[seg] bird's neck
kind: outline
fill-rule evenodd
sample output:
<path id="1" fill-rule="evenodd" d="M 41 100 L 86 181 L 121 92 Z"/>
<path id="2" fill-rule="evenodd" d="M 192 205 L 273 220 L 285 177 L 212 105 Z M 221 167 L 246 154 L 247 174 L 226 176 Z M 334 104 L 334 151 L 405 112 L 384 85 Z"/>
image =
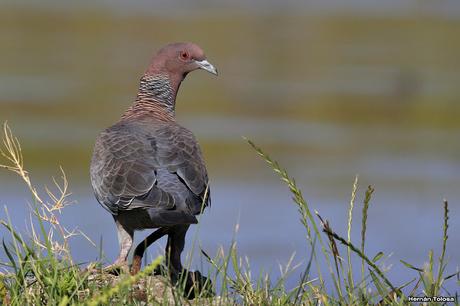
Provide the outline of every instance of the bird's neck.
<path id="1" fill-rule="evenodd" d="M 176 95 L 180 85 L 180 81 L 173 80 L 167 75 L 159 74 L 157 75 L 145 75 L 141 78 L 138 93 L 134 103 L 125 113 L 122 118 L 126 118 L 147 115 L 151 115 L 168 120 L 174 120 L 175 114 L 175 105 Z"/>

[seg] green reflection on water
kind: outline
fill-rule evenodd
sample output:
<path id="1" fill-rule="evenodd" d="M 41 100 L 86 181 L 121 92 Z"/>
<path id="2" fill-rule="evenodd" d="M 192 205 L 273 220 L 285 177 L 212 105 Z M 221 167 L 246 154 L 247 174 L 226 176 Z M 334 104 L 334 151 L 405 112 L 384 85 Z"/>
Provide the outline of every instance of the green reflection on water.
<path id="1" fill-rule="evenodd" d="M 411 134 L 413 153 L 402 140 L 393 145 L 391 135 L 381 138 L 359 133 L 370 128 L 383 131 L 396 130 L 431 129 L 454 133 L 459 130 L 460 64 L 460 21 L 427 16 L 375 17 L 344 15 L 313 16 L 287 10 L 278 13 L 260 14 L 221 11 L 197 16 L 125 16 L 99 11 L 62 12 L 4 9 L 0 11 L 0 120 L 8 119 L 21 137 L 29 164 L 46 168 L 58 163 L 78 174 L 85 175 L 93 141 L 98 131 L 116 121 L 135 96 L 138 79 L 154 50 L 171 41 L 191 40 L 200 44 L 221 73 L 218 79 L 199 72 L 189 76 L 181 88 L 177 109 L 179 119 L 199 125 L 201 117 L 216 118 L 255 118 L 253 127 L 249 124 L 244 135 L 251 136 L 261 119 L 274 124 L 263 138 L 268 147 L 287 160 L 293 154 L 304 154 L 311 157 L 333 154 L 345 160 L 351 156 L 360 159 L 365 152 L 349 149 L 361 145 L 372 147 L 387 142 L 392 151 L 415 155 L 433 151 L 440 142 L 421 134 Z M 216 173 L 232 173 L 233 166 L 222 162 L 229 159 L 242 165 L 252 165 L 253 157 L 240 137 L 212 123 L 218 137 L 207 138 L 204 132 L 198 134 L 211 169 Z M 311 130 L 289 130 L 277 125 L 279 119 L 289 122 L 314 122 L 320 124 L 348 127 L 354 139 L 328 151 L 329 134 L 319 129 L 314 133 L 324 133 L 324 145 L 301 144 L 282 141 L 287 135 L 308 134 Z M 447 145 L 439 158 L 458 160 L 459 145 Z"/>

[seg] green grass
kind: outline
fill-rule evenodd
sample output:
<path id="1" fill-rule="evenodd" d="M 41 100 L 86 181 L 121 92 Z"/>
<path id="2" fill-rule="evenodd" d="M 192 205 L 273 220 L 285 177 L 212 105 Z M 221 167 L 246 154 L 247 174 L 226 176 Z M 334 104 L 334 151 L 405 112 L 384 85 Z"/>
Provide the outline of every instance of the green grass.
<path id="1" fill-rule="evenodd" d="M 251 141 L 247 140 L 250 146 L 263 158 L 289 189 L 305 230 L 305 241 L 310 253 L 307 259 L 307 264 L 298 285 L 293 288 L 286 288 L 286 279 L 297 267 L 292 267 L 292 259 L 282 270 L 282 275 L 274 281 L 266 272 L 253 276 L 249 259 L 239 254 L 235 238 L 227 249 L 219 249 L 216 256 L 212 257 L 202 251 L 203 260 L 207 266 L 208 276 L 207 290 L 201 291 L 195 288 L 195 298 L 192 302 L 184 298 L 185 277 L 174 287 L 165 276 L 151 276 L 152 272 L 162 263 L 162 257 L 157 258 L 137 275 L 110 276 L 99 269 L 101 262 L 94 263 L 86 269 L 73 261 L 68 241 L 76 236 L 87 237 L 83 233 L 68 229 L 60 221 L 61 210 L 70 205 L 67 180 L 63 170 L 60 181 L 55 180 L 54 192 L 47 188 L 44 196 L 37 191 L 24 167 L 20 144 L 5 123 L 3 131 L 2 168 L 17 173 L 31 193 L 30 220 L 29 233 L 21 233 L 16 230 L 9 217 L 7 209 L 1 224 L 11 236 L 2 240 L 2 250 L 8 261 L 4 263 L 0 275 L 0 299 L 4 305 L 109 305 L 139 305 L 143 304 L 164 305 L 168 304 L 223 305 L 243 304 L 252 305 L 408 305 L 408 296 L 455 296 L 457 301 L 451 305 L 458 305 L 458 292 L 448 293 L 444 288 L 447 282 L 459 283 L 459 272 L 448 272 L 446 256 L 448 238 L 449 204 L 444 200 L 443 230 L 440 234 L 441 253 L 436 260 L 433 251 L 429 251 L 427 263 L 422 269 L 402 260 L 401 268 L 417 271 L 419 277 L 400 284 L 390 279 L 382 265 L 383 250 L 372 257 L 365 250 L 367 219 L 374 189 L 370 185 L 366 190 L 362 207 L 361 234 L 360 241 L 353 241 L 351 234 L 353 210 L 359 207 L 356 198 L 359 189 L 357 176 L 354 181 L 347 220 L 348 227 L 346 237 L 334 232 L 332 225 L 308 205 L 294 179 L 274 160 Z M 362 263 L 358 274 L 352 265 L 354 257 Z M 220 284 L 219 288 L 210 288 L 213 284 Z M 210 295 L 211 290 L 216 292 L 216 296 Z M 323 267 L 322 262 L 326 262 L 326 271 Z M 199 234 L 197 230 L 193 244 Z M 347 254 L 343 259 L 340 254 Z M 439 305 L 433 302 L 428 305 Z"/>

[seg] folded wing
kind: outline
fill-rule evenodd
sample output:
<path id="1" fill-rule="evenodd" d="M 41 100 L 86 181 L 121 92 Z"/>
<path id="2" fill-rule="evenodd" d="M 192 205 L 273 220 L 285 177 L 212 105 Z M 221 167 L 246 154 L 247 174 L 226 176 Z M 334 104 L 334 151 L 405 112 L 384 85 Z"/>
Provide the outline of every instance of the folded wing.
<path id="1" fill-rule="evenodd" d="M 178 200 L 184 199 L 192 213 L 196 214 L 200 212 L 202 204 L 208 205 L 211 201 L 207 189 L 208 179 L 206 170 L 199 147 L 192 133 L 184 128 L 176 124 L 161 125 L 159 126 L 119 123 L 102 132 L 97 139 L 91 164 L 91 181 L 96 197 L 103 207 L 116 216 L 120 211 L 138 208 L 154 208 L 169 210 L 175 209 Z M 185 194 L 176 194 L 175 190 L 186 190 Z M 160 175 L 166 171 L 172 175 Z M 170 186 L 173 184 L 181 184 L 184 186 Z M 176 175 L 178 179 L 170 179 Z"/>

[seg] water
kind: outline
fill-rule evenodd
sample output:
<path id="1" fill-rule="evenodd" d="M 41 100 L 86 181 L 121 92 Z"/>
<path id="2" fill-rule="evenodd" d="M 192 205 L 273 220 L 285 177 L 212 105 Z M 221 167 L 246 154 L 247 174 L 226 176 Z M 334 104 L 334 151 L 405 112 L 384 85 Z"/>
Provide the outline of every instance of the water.
<path id="1" fill-rule="evenodd" d="M 192 249 L 193 241 L 197 238 L 192 264 L 192 269 L 202 269 L 203 258 L 200 258 L 199 249 L 202 249 L 212 256 L 216 255 L 219 247 L 223 246 L 227 251 L 234 237 L 237 242 L 239 255 L 249 257 L 252 273 L 256 276 L 261 271 L 269 272 L 274 279 L 280 275 L 279 266 L 285 266 L 295 253 L 293 264 L 301 264 L 288 279 L 287 287 L 294 287 L 308 260 L 311 251 L 306 241 L 306 233 L 300 222 L 298 213 L 285 186 L 274 182 L 235 182 L 223 180 L 213 185 L 213 206 L 201 217 L 199 226 L 192 226 L 188 233 L 186 249 L 183 258 L 185 263 Z M 377 189 L 369 211 L 366 251 L 372 257 L 380 251 L 392 256 L 386 262 L 386 266 L 391 268 L 388 275 L 391 280 L 398 284 L 416 275 L 402 266 L 399 258 L 420 267 L 427 261 L 428 250 L 433 249 L 436 255 L 440 255 L 442 219 L 442 206 L 440 201 L 435 200 L 430 203 L 431 199 L 417 193 L 402 191 L 384 194 L 385 190 Z M 115 226 L 109 214 L 99 206 L 87 190 L 82 189 L 75 192 L 72 198 L 77 199 L 78 203 L 67 208 L 62 217 L 62 223 L 71 228 L 81 229 L 98 245 L 103 237 L 103 250 L 107 263 L 117 257 L 118 245 Z M 311 197 L 308 192 L 309 188 L 304 188 L 310 206 L 330 221 L 335 231 L 346 237 L 347 193 L 342 198 L 329 194 L 321 198 L 316 191 Z M 450 260 L 450 271 L 454 272 L 456 261 L 460 255 L 459 248 L 460 239 L 457 234 L 460 228 L 458 221 L 458 205 L 452 204 L 451 209 L 448 253 Z M 98 258 L 100 249 L 93 246 L 80 236 L 72 240 L 72 253 L 76 262 L 85 264 Z M 24 204 L 24 198 L 14 196 L 3 200 L 2 205 L 6 203 L 13 222 L 21 230 L 25 231 L 24 218 L 27 208 Z M 363 187 L 357 198 L 352 235 L 354 243 L 359 244 L 360 238 L 360 215 Z M 148 258 L 152 258 L 163 252 L 165 241 L 163 240 L 150 247 Z M 135 242 L 140 242 L 147 233 L 137 233 Z M 323 262 L 322 269 L 327 275 L 326 268 Z M 355 262 L 355 268 L 359 269 L 359 262 Z M 235 233 L 235 227 L 238 223 L 239 230 Z M 451 284 L 447 288 L 453 289 L 455 285 Z M 343 248 L 340 255 L 345 256 Z M 435 190 L 427 190 L 428 194 Z M 458 192 L 454 196 L 458 198 Z"/>
<path id="2" fill-rule="evenodd" d="M 150 2 L 139 1 L 128 10 L 123 5 L 103 2 L 85 3 L 70 7 L 52 2 L 26 7 L 16 0 L 0 9 L 0 121 L 8 120 L 21 141 L 27 166 L 37 185 L 49 184 L 59 164 L 67 171 L 76 204 L 63 213 L 63 222 L 70 227 L 77 226 L 97 243 L 103 236 L 103 249 L 108 262 L 117 256 L 117 240 L 112 219 L 96 202 L 91 193 L 87 172 L 93 142 L 98 132 L 116 120 L 134 98 L 139 77 L 154 50 L 169 41 L 193 40 L 203 46 L 210 60 L 220 71 L 218 79 L 201 72 L 190 75 L 181 87 L 177 108 L 178 120 L 194 132 L 202 145 L 212 182 L 213 207 L 202 216 L 198 232 L 194 225 L 189 232 L 186 253 L 190 251 L 194 235 L 203 249 L 213 256 L 221 245 L 229 247 L 237 223 L 239 228 L 236 238 L 240 255 L 249 257 L 255 276 L 261 269 L 278 276 L 278 264 L 285 265 L 294 252 L 294 262 L 302 264 L 288 280 L 289 287 L 295 285 L 310 253 L 296 208 L 287 189 L 241 138 L 246 135 L 263 147 L 295 177 L 311 207 L 327 218 L 338 233 L 346 236 L 347 210 L 354 176 L 360 174 L 360 186 L 356 203 L 352 236 L 357 244 L 360 238 L 360 214 L 365 188 L 371 183 L 376 189 L 370 208 L 366 249 L 371 257 L 381 250 L 388 255 L 389 278 L 398 285 L 417 275 L 399 264 L 399 258 L 420 267 L 427 261 L 429 248 L 440 254 L 442 227 L 442 199 L 447 198 L 450 204 L 448 255 L 450 272 L 454 272 L 459 263 L 460 157 L 459 90 L 460 52 L 458 6 L 456 1 L 440 1 L 438 7 L 422 1 L 360 4 L 355 0 L 345 9 L 333 1 L 312 1 L 304 5 L 293 1 L 282 10 L 274 3 L 255 8 L 242 4 L 209 5 L 204 2 L 194 3 L 191 14 L 169 2 L 151 9 Z M 14 224 L 20 229 L 25 229 L 26 203 L 30 199 L 15 176 L 0 173 L 0 204 L 7 206 Z M 95 260 L 100 251 L 82 239 L 76 239 L 72 245 L 73 256 L 80 262 Z M 149 249 L 150 259 L 162 251 L 163 241 Z M 199 254 L 195 254 L 192 266 L 201 269 Z M 145 233 L 137 236 L 139 242 Z"/>

